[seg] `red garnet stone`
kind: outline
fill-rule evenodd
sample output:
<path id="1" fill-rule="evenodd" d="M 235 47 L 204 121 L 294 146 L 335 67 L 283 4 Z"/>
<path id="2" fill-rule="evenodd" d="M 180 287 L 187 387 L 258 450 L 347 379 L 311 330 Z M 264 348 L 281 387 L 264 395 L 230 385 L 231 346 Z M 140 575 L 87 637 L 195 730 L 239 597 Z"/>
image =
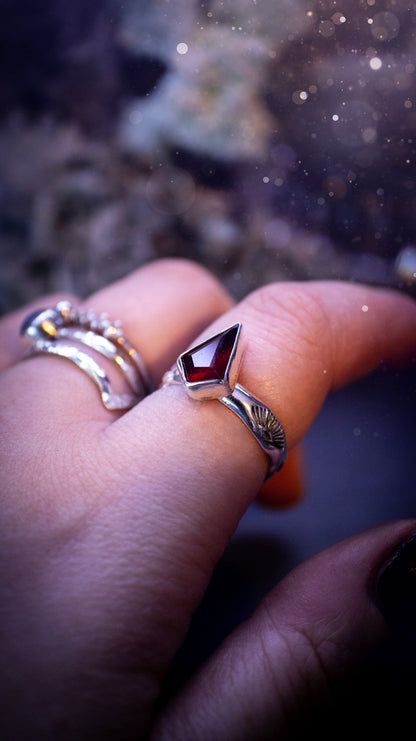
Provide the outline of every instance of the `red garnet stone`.
<path id="1" fill-rule="evenodd" d="M 213 337 L 187 352 L 182 355 L 182 362 L 186 383 L 195 383 L 221 381 L 225 379 L 228 365 L 234 348 L 239 326 L 236 325 Z"/>

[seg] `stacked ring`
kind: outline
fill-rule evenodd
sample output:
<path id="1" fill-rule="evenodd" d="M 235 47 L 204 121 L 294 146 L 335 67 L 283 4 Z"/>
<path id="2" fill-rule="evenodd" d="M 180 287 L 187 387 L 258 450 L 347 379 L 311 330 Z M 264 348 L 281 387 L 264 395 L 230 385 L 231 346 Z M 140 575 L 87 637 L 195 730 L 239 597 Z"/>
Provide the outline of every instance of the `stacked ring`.
<path id="1" fill-rule="evenodd" d="M 119 322 L 111 322 L 105 314 L 98 315 L 93 312 L 76 308 L 68 301 L 60 301 L 55 307 L 38 311 L 28 316 L 21 326 L 21 335 L 29 346 L 31 355 L 46 354 L 62 357 L 72 362 L 89 376 L 98 387 L 103 405 L 110 411 L 128 410 L 150 392 L 152 384 L 140 354 L 124 335 Z M 93 356 L 79 346 L 89 349 L 113 362 L 127 382 L 130 389 L 128 393 L 118 394 L 114 392 L 112 384 L 107 374 Z"/>
<path id="2" fill-rule="evenodd" d="M 31 355 L 44 354 L 62 357 L 72 362 L 92 379 L 98 388 L 103 405 L 110 411 L 128 410 L 152 391 L 152 384 L 140 354 L 124 335 L 119 322 L 111 322 L 105 314 L 100 315 L 74 307 L 69 301 L 60 301 L 55 307 L 38 311 L 28 316 L 21 326 L 21 335 L 29 346 Z M 237 382 L 243 351 L 239 343 L 242 325 L 238 323 L 181 354 L 173 368 L 164 375 L 161 387 L 180 383 L 193 400 L 217 400 L 237 415 L 253 435 L 268 457 L 269 464 L 266 480 L 282 467 L 287 458 L 287 446 L 284 428 L 272 411 Z M 87 348 L 113 362 L 131 389 L 128 393 L 120 394 L 115 393 L 111 382 L 104 370 L 90 353 L 80 348 Z"/>

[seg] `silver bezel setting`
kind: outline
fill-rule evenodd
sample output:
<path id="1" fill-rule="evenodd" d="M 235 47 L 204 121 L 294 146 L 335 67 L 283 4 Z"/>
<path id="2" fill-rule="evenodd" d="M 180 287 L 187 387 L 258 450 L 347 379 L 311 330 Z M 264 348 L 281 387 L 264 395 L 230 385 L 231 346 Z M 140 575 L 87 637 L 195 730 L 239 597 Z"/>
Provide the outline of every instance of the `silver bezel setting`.
<path id="1" fill-rule="evenodd" d="M 268 458 L 268 468 L 265 478 L 267 480 L 282 468 L 287 458 L 288 451 L 284 427 L 269 407 L 264 404 L 238 383 L 236 383 L 244 349 L 239 344 L 241 329 L 241 323 L 228 328 L 229 330 L 238 325 L 238 329 L 228 363 L 224 380 L 189 383 L 186 379 L 182 358 L 186 355 L 204 344 L 217 338 L 220 333 L 181 354 L 175 366 L 165 373 L 162 381 L 161 388 L 176 385 L 184 386 L 187 393 L 191 398 L 198 400 L 217 400 L 224 405 L 240 419 L 252 434 Z"/>
<path id="2" fill-rule="evenodd" d="M 191 347 L 180 355 L 177 360 L 177 368 L 181 379 L 189 396 L 193 399 L 201 401 L 219 399 L 222 397 L 231 395 L 236 384 L 244 352 L 243 345 L 239 342 L 241 334 L 242 325 L 238 322 L 195 346 Z M 218 379 L 190 382 L 187 379 L 183 359 L 188 355 L 209 343 L 214 341 L 223 334 L 237 327 L 236 335 L 224 375 L 223 379 Z"/>

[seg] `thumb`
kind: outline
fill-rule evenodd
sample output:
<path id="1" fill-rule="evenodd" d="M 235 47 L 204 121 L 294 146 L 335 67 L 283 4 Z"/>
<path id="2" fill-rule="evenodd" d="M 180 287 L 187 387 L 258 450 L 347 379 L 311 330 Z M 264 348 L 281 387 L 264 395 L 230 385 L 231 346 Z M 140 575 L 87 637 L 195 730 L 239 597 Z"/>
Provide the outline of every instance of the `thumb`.
<path id="1" fill-rule="evenodd" d="M 366 657 L 386 640 L 390 633 L 386 616 L 391 623 L 401 610 L 409 622 L 409 607 L 416 625 L 416 539 L 408 539 L 416 525 L 414 521 L 401 521 L 380 526 L 336 545 L 309 560 L 294 570 L 263 601 L 253 616 L 231 635 L 189 683 L 160 715 L 151 738 L 155 741 L 254 741 L 270 739 L 305 738 L 314 730 L 323 733 L 321 709 L 328 710 L 328 703 L 341 680 L 347 679 Z M 406 541 L 406 548 L 402 546 L 386 569 L 381 568 L 401 541 Z"/>

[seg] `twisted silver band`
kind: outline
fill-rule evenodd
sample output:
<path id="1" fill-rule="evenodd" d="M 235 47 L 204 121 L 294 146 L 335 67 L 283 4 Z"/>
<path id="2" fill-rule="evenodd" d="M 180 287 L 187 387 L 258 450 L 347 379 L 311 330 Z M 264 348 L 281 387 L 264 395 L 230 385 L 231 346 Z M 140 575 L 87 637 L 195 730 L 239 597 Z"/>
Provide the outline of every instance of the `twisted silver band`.
<path id="1" fill-rule="evenodd" d="M 91 311 L 80 310 L 67 301 L 61 301 L 55 307 L 38 311 L 27 317 L 21 326 L 21 335 L 29 347 L 31 355 L 46 354 L 62 357 L 70 361 L 86 373 L 95 383 L 99 391 L 103 405 L 110 411 L 126 410 L 132 407 L 151 390 L 151 381 L 141 357 L 137 350 L 124 335 L 119 322 L 112 323 L 105 314 L 98 315 Z M 115 393 L 113 386 L 105 371 L 89 352 L 82 350 L 82 345 L 110 360 L 120 372 L 131 390 L 122 394 Z"/>
<path id="2" fill-rule="evenodd" d="M 202 400 L 216 399 L 237 415 L 253 435 L 269 459 L 269 466 L 265 481 L 283 467 L 288 455 L 285 431 L 281 423 L 269 408 L 236 382 L 243 352 L 237 347 L 242 324 L 237 324 L 212 338 L 180 355 L 174 368 L 164 374 L 162 388 L 176 383 L 183 385 L 191 398 Z"/>

